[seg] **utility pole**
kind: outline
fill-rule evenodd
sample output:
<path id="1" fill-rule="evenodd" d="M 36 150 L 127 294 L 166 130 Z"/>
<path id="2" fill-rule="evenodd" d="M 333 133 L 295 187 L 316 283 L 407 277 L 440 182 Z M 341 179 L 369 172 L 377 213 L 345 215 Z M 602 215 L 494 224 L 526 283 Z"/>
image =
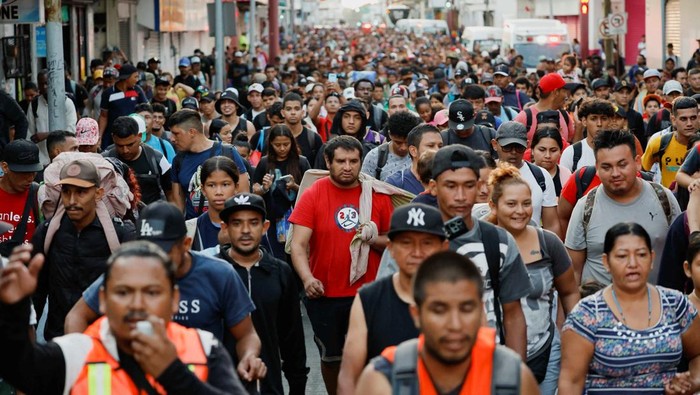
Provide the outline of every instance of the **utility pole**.
<path id="1" fill-rule="evenodd" d="M 275 60 L 274 59 L 280 54 L 279 41 L 279 14 L 280 16 L 279 7 L 279 0 L 268 0 L 268 19 L 269 31 L 268 35 L 269 47 L 269 56 L 270 62 L 274 64 Z M 279 66 L 276 63 L 275 66 Z"/>
<path id="2" fill-rule="evenodd" d="M 613 42 L 611 38 L 605 38 L 603 42 L 604 42 L 604 49 L 606 60 L 606 66 L 614 65 L 613 52 Z M 604 18 L 608 18 L 611 13 L 611 0 L 604 0 Z"/>
<path id="3" fill-rule="evenodd" d="M 217 90 L 223 91 L 225 87 L 224 81 L 225 69 L 224 62 L 225 56 L 223 22 L 223 7 L 222 0 L 215 0 L 215 43 L 216 51 L 215 68 L 216 72 L 214 85 Z"/>
<path id="4" fill-rule="evenodd" d="M 250 30 L 248 34 L 249 43 L 250 59 L 249 64 L 250 62 L 251 71 L 254 73 L 252 69 L 253 59 L 256 55 L 255 51 L 256 41 L 256 0 L 250 0 L 249 6 L 250 4 L 249 16 L 250 20 L 249 22 Z"/>
<path id="5" fill-rule="evenodd" d="M 65 74 L 64 65 L 62 24 L 61 15 L 61 0 L 45 0 L 47 54 L 48 76 L 48 97 L 49 131 L 60 130 L 66 130 L 65 85 Z"/>

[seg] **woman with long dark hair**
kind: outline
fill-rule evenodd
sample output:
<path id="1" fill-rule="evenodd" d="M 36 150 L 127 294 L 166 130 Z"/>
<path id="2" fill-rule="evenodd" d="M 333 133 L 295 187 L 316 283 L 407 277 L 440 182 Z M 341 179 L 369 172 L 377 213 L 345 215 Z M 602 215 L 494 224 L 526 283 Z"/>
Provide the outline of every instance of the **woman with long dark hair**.
<path id="1" fill-rule="evenodd" d="M 286 234 L 289 227 L 288 219 L 291 213 L 298 189 L 304 172 L 310 168 L 308 160 L 300 154 L 300 150 L 290 129 L 284 123 L 270 128 L 268 138 L 268 155 L 262 157 L 255 171 L 253 178 L 253 192 L 262 196 L 265 200 L 267 211 L 267 216 L 270 223 L 268 231 L 268 237 L 272 246 L 272 252 L 277 259 L 287 260 L 287 255 L 284 251 L 284 245 L 286 241 Z"/>

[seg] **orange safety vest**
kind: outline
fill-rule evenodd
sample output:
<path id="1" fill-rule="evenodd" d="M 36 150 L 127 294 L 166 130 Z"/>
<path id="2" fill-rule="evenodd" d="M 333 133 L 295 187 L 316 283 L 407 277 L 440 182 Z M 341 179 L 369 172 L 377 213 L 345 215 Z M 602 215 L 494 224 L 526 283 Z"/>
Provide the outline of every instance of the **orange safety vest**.
<path id="1" fill-rule="evenodd" d="M 102 317 L 87 328 L 84 333 L 93 339 L 93 347 L 86 359 L 85 364 L 71 390 L 71 395 L 112 395 L 131 394 L 140 395 L 146 393 L 138 388 L 125 370 L 120 368 L 119 363 L 106 349 L 100 337 L 100 328 L 106 317 Z M 201 381 L 206 382 L 208 377 L 207 357 L 198 333 L 195 329 L 186 328 L 170 321 L 166 330 L 168 339 L 174 343 L 179 358 Z M 161 394 L 166 394 L 166 392 L 151 375 L 146 374 L 146 378 L 156 391 Z"/>
<path id="2" fill-rule="evenodd" d="M 492 390 L 493 362 L 496 345 L 495 338 L 495 329 L 486 327 L 481 327 L 478 332 L 476 341 L 471 352 L 471 363 L 459 395 L 478 394 L 491 394 Z M 438 392 L 420 355 L 422 349 L 424 344 L 424 338 L 422 334 L 418 337 L 418 349 L 419 355 L 417 367 L 417 372 L 419 391 L 420 395 L 438 395 Z M 385 349 L 381 355 L 393 364 L 396 349 L 396 345 Z"/>

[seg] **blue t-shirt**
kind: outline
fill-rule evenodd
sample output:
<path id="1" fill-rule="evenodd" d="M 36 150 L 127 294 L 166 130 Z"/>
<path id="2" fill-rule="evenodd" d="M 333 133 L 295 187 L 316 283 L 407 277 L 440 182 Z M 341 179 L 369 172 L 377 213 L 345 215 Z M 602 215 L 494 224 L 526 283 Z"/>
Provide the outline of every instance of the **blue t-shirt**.
<path id="1" fill-rule="evenodd" d="M 185 276 L 176 280 L 180 292 L 179 309 L 178 313 L 172 317 L 174 321 L 187 327 L 205 330 L 214 334 L 219 340 L 223 340 L 224 329 L 234 326 L 250 314 L 255 308 L 242 281 L 231 265 L 221 259 L 195 252 L 190 252 L 192 259 L 192 267 Z M 99 312 L 99 289 L 104 281 L 101 275 L 83 294 L 84 300 L 93 311 Z"/>
<path id="2" fill-rule="evenodd" d="M 408 169 L 402 170 L 395 173 L 386 179 L 386 182 L 392 185 L 417 195 L 424 191 L 425 189 L 421 182 L 417 179 L 413 173 L 410 168 Z"/>
<path id="3" fill-rule="evenodd" d="M 165 139 L 159 137 L 154 135 L 151 135 L 150 139 L 146 140 L 146 144 L 150 146 L 164 155 L 171 165 L 175 157 L 176 153 L 171 143 Z M 165 153 L 163 148 L 163 147 L 165 147 Z"/>
<path id="4" fill-rule="evenodd" d="M 102 143 L 101 147 L 105 149 L 113 143 L 111 133 L 111 127 L 116 118 L 129 115 L 135 112 L 136 106 L 143 103 L 149 103 L 142 89 L 137 85 L 132 88 L 122 92 L 115 85 L 103 91 L 101 99 L 101 110 L 108 110 L 108 122 L 102 138 Z"/>
<path id="5" fill-rule="evenodd" d="M 200 165 L 208 159 L 214 156 L 222 155 L 223 147 L 221 143 L 215 143 L 210 149 L 198 153 L 186 152 L 182 152 L 178 153 L 171 172 L 173 183 L 178 184 L 183 188 L 185 196 L 186 208 L 186 219 L 196 218 L 197 214 L 192 200 L 192 196 L 195 192 L 188 190 L 193 176 Z M 237 150 L 229 146 L 227 151 L 232 152 L 231 158 L 235 162 L 240 175 L 247 173 L 245 163 L 238 153 Z"/>

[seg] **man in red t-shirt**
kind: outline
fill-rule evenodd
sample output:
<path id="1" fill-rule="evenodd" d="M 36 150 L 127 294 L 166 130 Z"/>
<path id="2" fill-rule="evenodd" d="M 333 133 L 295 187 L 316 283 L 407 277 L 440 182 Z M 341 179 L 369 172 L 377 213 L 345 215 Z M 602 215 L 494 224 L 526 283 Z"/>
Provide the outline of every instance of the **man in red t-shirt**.
<path id="1" fill-rule="evenodd" d="M 24 243 L 28 243 L 31 239 L 39 219 L 36 217 L 37 209 L 37 187 L 32 188 L 33 181 L 37 173 L 43 169 L 39 157 L 39 150 L 36 144 L 24 139 L 17 139 L 6 145 L 3 154 L 3 160 L 1 164 L 4 175 L 0 180 L 0 220 L 12 225 L 12 230 L 0 236 L 0 255 L 4 255 L 2 250 L 6 249 L 8 253 L 12 247 Z M 27 211 L 27 218 L 22 222 L 24 212 Z M 18 233 L 15 237 L 15 232 L 23 232 L 23 234 Z"/>
<path id="2" fill-rule="evenodd" d="M 321 356 L 322 373 L 328 393 L 335 393 L 345 337 L 347 332 L 350 311 L 354 296 L 362 285 L 374 281 L 383 251 L 388 241 L 386 234 L 389 229 L 393 207 L 389 196 L 372 191 L 371 222 L 360 223 L 360 197 L 363 187 L 359 180 L 361 166 L 362 146 L 358 140 L 350 136 L 338 136 L 325 145 L 324 154 L 326 165 L 330 171 L 330 176 L 316 181 L 299 199 L 289 221 L 294 224 L 294 234 L 291 243 L 293 265 L 303 283 L 306 295 L 305 304 Z M 365 273 L 351 268 L 350 242 L 358 234 L 370 245 Z M 351 283 L 351 273 L 360 278 Z"/>

